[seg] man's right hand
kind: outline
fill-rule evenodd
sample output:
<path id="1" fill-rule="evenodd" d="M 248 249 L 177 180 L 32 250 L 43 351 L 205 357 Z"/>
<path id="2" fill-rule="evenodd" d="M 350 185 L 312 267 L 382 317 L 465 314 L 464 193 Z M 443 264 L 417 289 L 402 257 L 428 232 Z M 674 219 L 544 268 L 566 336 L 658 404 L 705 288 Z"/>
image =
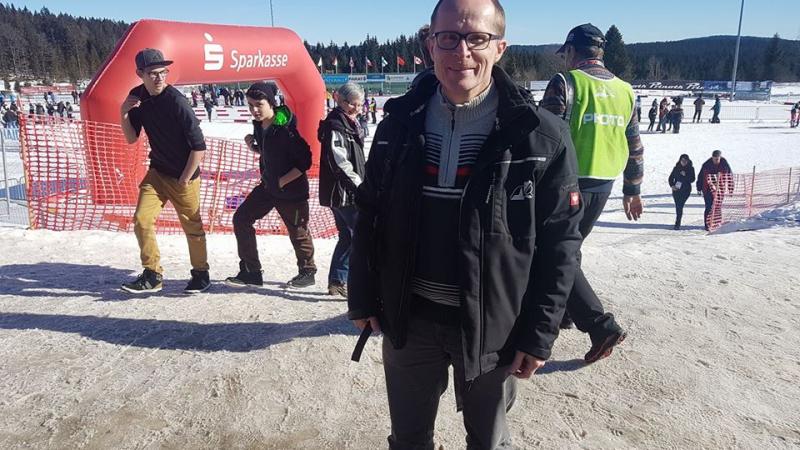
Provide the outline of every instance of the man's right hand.
<path id="1" fill-rule="evenodd" d="M 244 140 L 248 148 L 252 151 L 254 151 L 253 144 L 254 140 L 254 136 L 251 134 L 247 134 L 244 138 Z"/>
<path id="2" fill-rule="evenodd" d="M 625 212 L 627 219 L 637 221 L 641 216 L 643 212 L 643 206 L 639 195 L 623 195 L 623 208 Z"/>
<path id="3" fill-rule="evenodd" d="M 372 329 L 374 334 L 377 334 L 381 332 L 380 325 L 378 320 L 376 316 L 371 316 L 366 319 L 357 319 L 352 321 L 355 326 L 360 330 L 363 330 L 365 326 L 369 323 Z"/>
<path id="4" fill-rule="evenodd" d="M 139 106 L 141 102 L 139 98 L 130 94 L 121 105 L 121 115 L 125 115 L 132 109 Z"/>

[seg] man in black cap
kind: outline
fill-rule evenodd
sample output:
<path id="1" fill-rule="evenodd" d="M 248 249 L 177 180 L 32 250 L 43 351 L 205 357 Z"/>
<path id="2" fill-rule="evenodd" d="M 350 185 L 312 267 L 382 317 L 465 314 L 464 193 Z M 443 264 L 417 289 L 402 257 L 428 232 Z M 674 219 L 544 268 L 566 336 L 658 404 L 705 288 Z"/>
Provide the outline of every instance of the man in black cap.
<path id="1" fill-rule="evenodd" d="M 605 38 L 602 32 L 590 23 L 573 27 L 559 51 L 565 61 L 568 70 L 558 74 L 551 79 L 540 105 L 567 121 L 578 158 L 579 184 L 584 211 L 579 230 L 585 240 L 603 210 L 616 178 L 624 172 L 623 205 L 628 220 L 638 220 L 642 212 L 640 189 L 643 173 L 643 149 L 639 135 L 638 119 L 635 110 L 635 97 L 631 86 L 618 78 L 605 67 L 603 61 Z M 567 312 L 561 328 L 571 328 L 573 319 L 578 329 L 590 335 L 592 346 L 584 359 L 588 364 L 610 355 L 614 346 L 624 341 L 626 333 L 615 321 L 613 315 L 604 311 L 602 304 L 583 273 L 579 268 L 567 305 Z"/>
<path id="2" fill-rule="evenodd" d="M 204 138 L 197 119 L 185 96 L 165 81 L 172 61 L 164 59 L 162 52 L 156 49 L 145 48 L 135 56 L 136 72 L 144 83 L 133 88 L 121 106 L 121 126 L 127 141 L 131 144 L 137 141 L 143 127 L 146 131 L 150 146 L 150 168 L 139 186 L 139 196 L 134 218 L 134 229 L 140 248 L 140 254 L 144 271 L 135 281 L 121 285 L 123 290 L 135 294 L 161 291 L 163 270 L 160 264 L 160 255 L 155 236 L 155 222 L 166 202 L 172 203 L 187 237 L 192 268 L 191 279 L 184 291 L 190 293 L 203 292 L 210 287 L 205 236 L 200 210 L 200 165 L 206 149 Z"/>

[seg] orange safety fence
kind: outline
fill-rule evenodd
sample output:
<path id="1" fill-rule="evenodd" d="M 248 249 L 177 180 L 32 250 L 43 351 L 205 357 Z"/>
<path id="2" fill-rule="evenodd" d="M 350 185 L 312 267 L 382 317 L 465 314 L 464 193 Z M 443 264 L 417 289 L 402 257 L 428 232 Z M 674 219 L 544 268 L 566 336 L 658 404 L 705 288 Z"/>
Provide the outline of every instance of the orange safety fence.
<path id="1" fill-rule="evenodd" d="M 719 228 L 724 224 L 741 221 L 800 199 L 800 167 L 794 167 L 760 172 L 756 172 L 754 167 L 753 172 L 748 174 L 711 174 L 706 178 L 709 185 L 719 186 L 714 192 L 714 200 L 712 210 L 706 224 L 711 232 Z"/>
<path id="2" fill-rule="evenodd" d="M 31 227 L 60 231 L 83 230 L 133 231 L 133 216 L 138 195 L 138 184 L 147 172 L 149 145 L 145 136 L 132 146 L 127 143 L 119 125 L 50 117 L 21 115 L 20 134 Z M 206 233 L 233 233 L 232 218 L 237 207 L 260 181 L 258 156 L 240 142 L 207 137 L 205 158 L 202 164 L 200 203 Z M 334 218 L 329 209 L 318 204 L 318 178 L 311 178 L 309 230 L 318 239 L 337 235 Z M 157 232 L 163 234 L 183 233 L 174 208 L 165 206 L 156 223 Z M 273 211 L 254 225 L 258 234 L 288 234 L 277 212 Z"/>

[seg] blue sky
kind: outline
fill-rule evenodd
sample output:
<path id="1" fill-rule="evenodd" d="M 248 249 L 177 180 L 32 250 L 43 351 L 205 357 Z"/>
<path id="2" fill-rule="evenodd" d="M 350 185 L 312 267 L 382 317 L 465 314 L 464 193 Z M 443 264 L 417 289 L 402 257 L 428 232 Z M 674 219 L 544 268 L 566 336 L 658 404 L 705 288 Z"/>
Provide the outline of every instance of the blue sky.
<path id="1" fill-rule="evenodd" d="M 594 1 L 578 0 L 543 1 L 537 0 L 504 0 L 503 4 L 507 14 L 507 37 L 511 44 L 535 44 L 560 43 L 572 26 L 590 21 L 605 31 L 611 24 L 616 24 L 627 43 L 674 40 L 720 34 L 736 35 L 741 0 L 641 0 L 637 1 L 619 0 Z M 295 0 L 272 0 L 275 25 L 292 29 L 309 42 L 359 43 L 368 33 L 382 41 L 404 34 L 412 35 L 421 24 L 428 23 L 434 0 L 351 1 Z M 64 12 L 74 15 L 108 18 L 130 22 L 143 18 L 154 18 L 193 22 L 267 26 L 270 22 L 269 0 L 195 0 L 189 1 L 147 0 L 117 1 L 75 0 L 24 1 L 5 0 L 16 6 L 37 10 L 46 7 L 53 13 Z M 770 37 L 777 32 L 785 39 L 800 39 L 800 0 L 745 0 L 742 35 Z"/>

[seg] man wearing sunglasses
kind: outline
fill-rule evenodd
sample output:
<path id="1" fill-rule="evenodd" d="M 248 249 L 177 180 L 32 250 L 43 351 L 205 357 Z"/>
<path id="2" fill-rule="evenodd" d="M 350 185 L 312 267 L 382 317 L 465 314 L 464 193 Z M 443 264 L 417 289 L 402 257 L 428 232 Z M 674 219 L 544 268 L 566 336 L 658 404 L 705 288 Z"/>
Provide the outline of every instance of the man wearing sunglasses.
<path id="1" fill-rule="evenodd" d="M 419 76 L 410 92 L 385 104 L 387 115 L 376 130 L 364 178 L 355 195 L 359 210 L 350 261 L 348 315 L 358 328 L 384 332 L 383 357 L 391 422 L 391 449 L 433 449 L 434 425 L 440 397 L 448 384 L 448 367 L 453 366 L 457 408 L 463 411 L 468 448 L 512 448 L 506 417 L 516 396 L 516 379 L 527 379 L 548 360 L 575 270 L 580 238 L 577 226 L 582 213 L 577 190 L 577 165 L 567 126 L 552 114 L 536 110 L 528 94 L 496 65 L 506 49 L 504 10 L 496 0 L 440 0 L 434 8 L 427 45 L 434 63 L 433 71 Z"/>
<path id="2" fill-rule="evenodd" d="M 145 48 L 135 56 L 136 72 L 143 83 L 133 88 L 121 106 L 121 126 L 127 142 L 133 144 L 138 140 L 142 127 L 146 131 L 150 146 L 150 168 L 140 184 L 139 196 L 134 218 L 134 230 L 140 249 L 140 256 L 144 271 L 135 281 L 121 285 L 124 291 L 134 294 L 145 294 L 160 291 L 162 287 L 163 270 L 160 264 L 160 255 L 155 236 L 155 223 L 164 205 L 169 201 L 174 207 L 187 238 L 191 263 L 191 279 L 185 289 L 187 293 L 203 292 L 210 287 L 205 236 L 200 210 L 200 166 L 206 147 L 202 131 L 187 98 L 175 88 L 167 83 L 168 67 L 173 61 L 165 60 L 162 52 L 156 49 Z"/>

